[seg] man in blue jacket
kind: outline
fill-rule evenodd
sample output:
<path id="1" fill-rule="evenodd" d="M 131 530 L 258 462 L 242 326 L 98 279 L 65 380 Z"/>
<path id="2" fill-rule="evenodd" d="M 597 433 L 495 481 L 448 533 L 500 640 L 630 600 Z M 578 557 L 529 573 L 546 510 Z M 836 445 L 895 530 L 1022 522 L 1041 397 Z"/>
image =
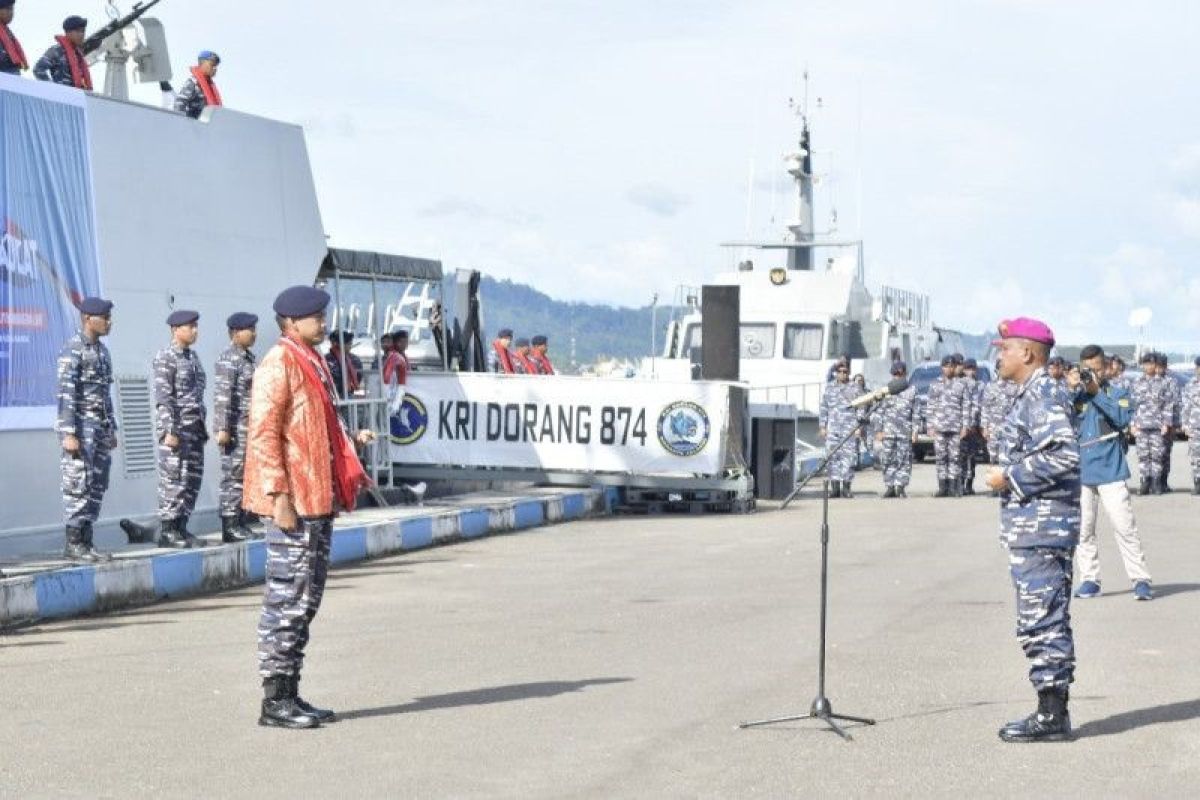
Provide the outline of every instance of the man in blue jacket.
<path id="1" fill-rule="evenodd" d="M 1133 419 L 1134 407 L 1130 394 L 1126 389 L 1110 384 L 1105 376 L 1103 351 L 1098 345 L 1088 345 L 1080 353 L 1080 366 L 1066 376 L 1079 429 L 1082 485 L 1080 538 L 1076 551 L 1081 581 L 1075 593 L 1077 598 L 1091 598 L 1100 595 L 1099 564 L 1096 530 L 1097 506 L 1102 505 L 1113 527 L 1116 540 L 1128 577 L 1132 581 L 1135 600 L 1152 600 L 1151 577 L 1147 570 L 1126 481 L 1131 475 L 1126 459 L 1123 435 Z"/>

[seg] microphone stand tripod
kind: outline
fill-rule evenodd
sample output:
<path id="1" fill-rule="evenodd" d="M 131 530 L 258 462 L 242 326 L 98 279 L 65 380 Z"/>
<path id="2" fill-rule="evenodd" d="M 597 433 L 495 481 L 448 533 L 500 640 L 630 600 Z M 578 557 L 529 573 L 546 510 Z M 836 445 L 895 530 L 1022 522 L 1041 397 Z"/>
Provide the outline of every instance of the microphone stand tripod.
<path id="1" fill-rule="evenodd" d="M 821 548 L 819 664 L 817 694 L 807 713 L 791 715 L 743 723 L 737 726 L 742 729 L 800 720 L 813 719 L 822 721 L 846 741 L 851 741 L 853 737 L 834 720 L 873 725 L 877 724 L 874 719 L 835 713 L 825 693 L 826 663 L 826 626 L 828 602 L 829 493 L 829 479 L 827 468 L 833 457 L 865 428 L 868 420 L 865 415 L 850 432 L 829 452 L 818 466 L 796 486 L 782 504 L 784 509 L 812 479 L 817 474 L 824 473 L 822 496 L 822 517 L 820 533 Z"/>

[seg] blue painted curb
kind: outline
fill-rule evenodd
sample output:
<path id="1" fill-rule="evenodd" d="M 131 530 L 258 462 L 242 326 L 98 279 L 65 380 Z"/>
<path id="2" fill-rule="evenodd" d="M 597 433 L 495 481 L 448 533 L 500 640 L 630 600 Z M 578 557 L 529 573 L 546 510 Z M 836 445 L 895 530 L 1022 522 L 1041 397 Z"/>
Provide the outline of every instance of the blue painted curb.
<path id="1" fill-rule="evenodd" d="M 49 619 L 59 619 L 141 605 L 159 600 L 193 596 L 263 582 L 265 575 L 266 548 L 263 540 L 139 558 L 120 558 L 105 564 L 67 568 L 0 580 L 0 628 Z M 334 529 L 330 561 L 342 564 L 510 531 L 518 531 L 569 520 L 610 513 L 620 500 L 619 489 L 599 487 L 591 489 L 524 496 L 514 499 L 485 499 L 472 504 L 431 508 L 428 514 Z"/>

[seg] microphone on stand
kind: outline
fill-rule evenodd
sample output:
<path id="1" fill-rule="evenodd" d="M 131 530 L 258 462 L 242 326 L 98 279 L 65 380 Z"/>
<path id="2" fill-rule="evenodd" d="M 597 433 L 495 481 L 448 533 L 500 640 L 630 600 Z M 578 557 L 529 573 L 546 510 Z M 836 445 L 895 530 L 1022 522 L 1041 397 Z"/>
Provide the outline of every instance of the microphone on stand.
<path id="1" fill-rule="evenodd" d="M 909 386 L 909 382 L 903 378 L 897 378 L 885 386 L 874 391 L 862 395 L 855 399 L 846 406 L 848 408 L 857 408 L 880 401 L 889 396 L 898 394 L 906 390 Z"/>

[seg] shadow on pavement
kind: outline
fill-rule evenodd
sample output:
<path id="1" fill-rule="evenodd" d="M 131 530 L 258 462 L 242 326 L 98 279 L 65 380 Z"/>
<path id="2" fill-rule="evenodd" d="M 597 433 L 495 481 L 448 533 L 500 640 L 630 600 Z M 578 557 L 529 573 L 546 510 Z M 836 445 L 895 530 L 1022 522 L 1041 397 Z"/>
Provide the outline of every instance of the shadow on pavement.
<path id="1" fill-rule="evenodd" d="M 417 698 L 407 703 L 349 711 L 344 713 L 339 712 L 338 719 L 343 721 L 458 707 L 489 704 L 551 697 L 583 690 L 590 686 L 620 683 L 632 681 L 629 677 L 587 679 L 578 681 L 550 681 L 505 685 Z"/>
<path id="2" fill-rule="evenodd" d="M 1164 584 L 1153 584 L 1153 591 L 1156 598 L 1162 598 L 1177 594 L 1200 591 L 1200 583 L 1168 583 Z M 1113 592 L 1104 592 L 1102 596 L 1132 595 L 1132 588 Z"/>
<path id="3" fill-rule="evenodd" d="M 1103 719 L 1090 721 L 1075 729 L 1076 736 L 1080 738 L 1100 736 L 1123 733 L 1139 728 L 1152 725 L 1184 721 L 1200 718 L 1200 700 L 1190 700 L 1119 713 Z"/>

